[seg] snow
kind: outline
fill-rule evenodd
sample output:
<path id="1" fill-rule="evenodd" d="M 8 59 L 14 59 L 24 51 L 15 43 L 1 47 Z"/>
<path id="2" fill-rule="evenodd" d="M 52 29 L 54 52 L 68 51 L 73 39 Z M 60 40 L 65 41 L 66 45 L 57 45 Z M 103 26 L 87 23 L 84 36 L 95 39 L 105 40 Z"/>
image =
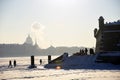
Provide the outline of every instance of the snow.
<path id="1" fill-rule="evenodd" d="M 120 52 L 108 52 L 100 54 L 100 56 L 120 56 Z"/>
<path id="2" fill-rule="evenodd" d="M 56 66 L 60 66 L 64 69 L 95 69 L 108 70 L 106 69 L 110 70 L 108 69 L 120 70 L 120 65 L 114 65 L 110 63 L 98 63 L 94 61 L 96 61 L 96 57 L 99 55 L 85 55 L 83 56 L 74 56 L 68 57 L 62 62 L 64 63 L 58 64 L 48 64 L 44 66 L 47 68 L 55 68 Z M 108 53 L 106 54 L 102 54 L 105 55 L 114 55 L 112 53 Z M 120 53 L 116 53 L 116 57 L 118 54 Z"/>
<path id="3" fill-rule="evenodd" d="M 110 70 L 94 69 L 96 70 L 92 69 L 71 69 L 67 70 L 63 69 L 58 70 L 54 69 L 48 69 L 44 68 L 44 65 L 47 64 L 47 56 L 39 56 L 41 57 L 37 56 L 37 58 L 35 55 L 35 63 L 37 67 L 37 68 L 30 69 L 26 68 L 30 65 L 30 57 L 12 57 L 0 58 L 0 79 L 3 80 L 120 80 L 120 69 L 116 70 L 112 69 L 114 70 Z M 17 62 L 17 66 L 14 68 L 8 68 L 8 64 L 9 60 L 12 60 L 13 62 L 14 58 Z M 75 63 L 73 63 L 74 62 L 78 62 L 77 59 L 73 61 L 74 58 L 77 58 L 74 56 L 70 58 L 67 60 L 70 61 L 69 63 L 67 62 L 69 64 L 71 65 L 71 61 L 73 66 Z M 89 66 L 91 64 L 94 59 L 92 57 L 94 56 L 90 56 L 87 60 L 79 61 L 80 63 L 81 61 L 82 63 L 83 61 L 83 64 L 87 64 L 88 63 L 84 63 L 85 61 L 88 61 L 89 59 L 93 59 L 89 62 Z M 42 59 L 43 61 L 43 65 L 40 65 L 39 63 L 39 59 Z M 52 59 L 56 57 L 57 56 L 53 57 L 52 58 Z M 80 57 L 76 57 L 78 58 L 80 58 Z M 87 57 L 86 55 L 85 57 Z M 82 60 L 82 57 L 81 58 Z"/>

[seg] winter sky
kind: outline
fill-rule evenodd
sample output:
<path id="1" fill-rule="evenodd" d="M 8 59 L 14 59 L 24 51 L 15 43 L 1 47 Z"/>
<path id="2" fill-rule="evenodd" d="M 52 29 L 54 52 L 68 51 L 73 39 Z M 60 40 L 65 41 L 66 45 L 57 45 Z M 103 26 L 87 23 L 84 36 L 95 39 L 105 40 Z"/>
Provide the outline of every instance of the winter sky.
<path id="1" fill-rule="evenodd" d="M 94 47 L 95 45 L 95 39 L 93 35 L 93 32 L 94 28 L 98 28 L 98 20 L 99 16 L 103 16 L 105 20 L 105 22 L 110 22 L 117 21 L 120 17 L 120 0 L 0 0 L 0 44 L 4 43 L 9 44 L 14 43 L 23 44 L 28 34 L 30 34 L 34 41 L 36 39 L 38 43 L 41 48 L 46 48 L 52 45 L 56 47 L 57 46 L 77 46 Z"/>

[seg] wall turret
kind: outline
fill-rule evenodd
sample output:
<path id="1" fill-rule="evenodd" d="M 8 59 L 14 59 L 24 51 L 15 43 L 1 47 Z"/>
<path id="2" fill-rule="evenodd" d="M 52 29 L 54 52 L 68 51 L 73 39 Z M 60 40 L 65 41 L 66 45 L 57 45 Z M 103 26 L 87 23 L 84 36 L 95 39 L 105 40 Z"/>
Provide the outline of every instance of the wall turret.
<path id="1" fill-rule="evenodd" d="M 103 29 L 104 23 L 104 19 L 101 15 L 98 20 L 99 22 L 99 29 Z"/>
<path id="2" fill-rule="evenodd" d="M 96 37 L 97 31 L 98 31 L 96 27 L 94 30 L 94 37 Z"/>

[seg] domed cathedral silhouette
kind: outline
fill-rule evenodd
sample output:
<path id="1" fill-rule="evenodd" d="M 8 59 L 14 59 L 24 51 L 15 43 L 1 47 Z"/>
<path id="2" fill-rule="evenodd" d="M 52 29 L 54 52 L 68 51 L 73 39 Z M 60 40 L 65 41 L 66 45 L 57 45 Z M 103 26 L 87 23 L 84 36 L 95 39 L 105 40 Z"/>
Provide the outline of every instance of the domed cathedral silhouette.
<path id="1" fill-rule="evenodd" d="M 26 39 L 24 43 L 24 44 L 33 45 L 33 41 L 30 35 L 31 34 L 29 34 Z"/>
<path id="2" fill-rule="evenodd" d="M 40 50 L 41 50 L 38 45 L 36 40 L 35 42 L 34 42 L 31 36 L 30 37 L 30 33 L 26 38 L 24 43 L 22 44 L 0 44 L 0 52 L 2 52 L 2 54 L 0 54 L 0 56 L 3 56 L 1 57 L 6 56 L 29 56 L 34 54 L 35 55 L 39 55 L 40 54 Z"/>

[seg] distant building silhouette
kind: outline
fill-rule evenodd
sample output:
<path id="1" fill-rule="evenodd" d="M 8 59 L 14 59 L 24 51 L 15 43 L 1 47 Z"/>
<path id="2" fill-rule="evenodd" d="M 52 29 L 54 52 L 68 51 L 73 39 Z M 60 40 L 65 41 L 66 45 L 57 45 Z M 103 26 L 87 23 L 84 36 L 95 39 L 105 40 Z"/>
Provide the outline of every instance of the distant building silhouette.
<path id="1" fill-rule="evenodd" d="M 95 52 L 103 52 L 116 51 L 120 51 L 120 20 L 119 20 L 115 22 L 104 23 L 104 19 L 101 15 L 98 20 L 99 22 L 99 29 L 96 29 L 95 27 L 94 32 L 94 36 L 96 39 L 96 47 Z"/>
<path id="2" fill-rule="evenodd" d="M 35 40 L 35 44 L 33 44 L 33 41 L 31 37 L 30 36 L 29 34 L 27 37 L 28 38 L 26 38 L 24 43 L 22 44 L 0 44 L 0 54 L 1 52 L 0 56 L 2 57 L 7 56 L 26 56 L 34 54 L 39 55 L 40 53 L 40 49 L 36 41 Z"/>
<path id="3" fill-rule="evenodd" d="M 37 40 L 35 38 L 35 42 L 34 46 L 36 49 L 40 49 L 38 45 Z"/>
<path id="4" fill-rule="evenodd" d="M 25 42 L 23 43 L 26 44 L 33 45 L 33 42 L 31 37 L 30 36 L 29 34 L 28 37 L 27 37 Z"/>
<path id="5" fill-rule="evenodd" d="M 0 44 L 0 57 L 6 57 L 21 56 L 30 56 L 34 54 L 35 56 L 38 55 L 36 56 L 45 55 L 60 55 L 65 52 L 67 52 L 72 55 L 74 53 L 77 51 L 81 50 L 79 49 L 83 49 L 86 47 L 64 47 L 66 46 L 60 47 L 55 47 L 51 45 L 51 46 L 45 49 L 41 49 L 38 45 L 38 43 L 36 39 L 34 40 L 32 39 L 30 35 L 28 35 L 25 40 L 26 41 L 22 43 L 24 44 Z"/>

